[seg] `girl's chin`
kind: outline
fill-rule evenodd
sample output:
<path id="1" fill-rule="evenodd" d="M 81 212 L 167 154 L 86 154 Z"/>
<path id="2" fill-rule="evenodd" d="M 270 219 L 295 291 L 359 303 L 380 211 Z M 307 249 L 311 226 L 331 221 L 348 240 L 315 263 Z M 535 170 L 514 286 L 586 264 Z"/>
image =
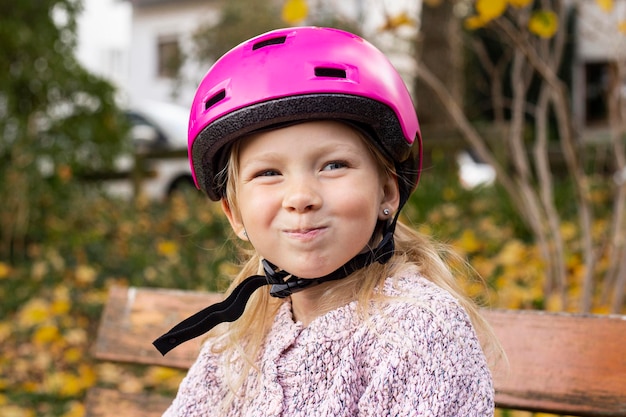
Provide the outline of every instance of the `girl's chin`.
<path id="1" fill-rule="evenodd" d="M 292 275 L 304 279 L 316 279 L 332 273 L 341 267 L 352 258 L 345 259 L 344 257 L 333 257 L 333 259 L 327 259 L 330 258 L 326 255 L 322 261 L 317 257 L 302 257 L 300 260 L 296 254 L 291 259 L 287 258 L 282 258 L 282 260 L 287 262 L 274 261 L 270 258 L 265 258 L 270 262 L 282 270 L 287 272 Z"/>

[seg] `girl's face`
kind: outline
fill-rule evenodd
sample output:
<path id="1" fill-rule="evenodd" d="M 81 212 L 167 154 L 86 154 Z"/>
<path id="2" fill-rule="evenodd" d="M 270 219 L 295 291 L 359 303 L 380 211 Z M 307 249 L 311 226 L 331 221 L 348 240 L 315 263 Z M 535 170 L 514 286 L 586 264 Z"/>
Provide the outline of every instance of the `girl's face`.
<path id="1" fill-rule="evenodd" d="M 386 208 L 392 213 L 397 209 L 399 196 L 396 179 L 384 173 L 359 134 L 347 125 L 330 121 L 314 121 L 295 125 L 254 135 L 244 140 L 239 150 L 238 177 L 235 184 L 237 207 L 232 207 L 223 199 L 222 206 L 235 232 L 240 238 L 249 240 L 259 254 L 285 271 L 302 278 L 320 277 L 332 272 L 344 264 L 370 244 L 377 220 L 390 218 L 382 212 Z"/>

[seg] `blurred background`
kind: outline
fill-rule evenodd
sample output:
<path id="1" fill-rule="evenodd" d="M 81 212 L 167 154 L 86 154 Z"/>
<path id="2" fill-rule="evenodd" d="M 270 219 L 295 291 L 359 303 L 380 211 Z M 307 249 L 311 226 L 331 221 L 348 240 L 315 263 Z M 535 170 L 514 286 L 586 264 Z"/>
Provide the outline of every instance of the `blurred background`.
<path id="1" fill-rule="evenodd" d="M 246 38 L 277 27 L 300 25 L 334 26 L 356 32 L 382 49 L 401 72 L 414 97 L 424 136 L 424 172 L 419 186 L 402 215 L 416 228 L 446 243 L 469 260 L 484 281 L 469 280 L 466 290 L 485 307 L 607 314 L 625 313 L 626 249 L 626 1 L 438 0 L 228 0 L 30 0 L 0 3 L 0 225 L 0 417 L 43 416 L 82 417 L 85 391 L 93 386 L 113 387 L 128 392 L 174 392 L 183 374 L 156 367 L 125 368 L 94 362 L 89 351 L 110 285 L 169 287 L 223 291 L 236 267 L 238 251 L 218 207 L 193 188 L 186 159 L 187 112 L 197 84 L 216 58 Z M 525 414 L 499 410 L 499 416 Z"/>

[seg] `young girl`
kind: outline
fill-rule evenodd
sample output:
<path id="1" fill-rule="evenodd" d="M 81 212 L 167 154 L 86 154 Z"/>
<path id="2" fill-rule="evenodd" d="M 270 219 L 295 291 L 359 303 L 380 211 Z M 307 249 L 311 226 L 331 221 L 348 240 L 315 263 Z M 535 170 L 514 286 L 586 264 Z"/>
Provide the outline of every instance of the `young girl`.
<path id="1" fill-rule="evenodd" d="M 212 200 L 219 201 L 236 235 L 255 249 L 228 291 L 227 299 L 189 318 L 154 342 L 163 354 L 177 345 L 211 330 L 199 356 L 182 383 L 177 396 L 165 416 L 490 416 L 494 415 L 492 379 L 476 333 L 490 335 L 475 306 L 461 291 L 435 245 L 398 221 L 398 214 L 417 184 L 421 163 L 421 140 L 418 122 L 408 91 L 397 72 L 379 50 L 355 35 L 334 29 L 305 27 L 273 31 L 240 44 L 216 62 L 201 82 L 192 105 L 189 128 L 189 155 L 196 183 Z"/>

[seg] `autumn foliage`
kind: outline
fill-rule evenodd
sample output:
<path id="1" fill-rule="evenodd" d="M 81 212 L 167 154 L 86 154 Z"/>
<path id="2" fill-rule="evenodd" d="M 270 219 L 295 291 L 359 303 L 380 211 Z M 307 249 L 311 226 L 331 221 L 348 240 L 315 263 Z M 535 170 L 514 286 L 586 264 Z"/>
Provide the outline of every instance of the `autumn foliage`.
<path id="1" fill-rule="evenodd" d="M 79 417 L 84 414 L 83 401 L 86 391 L 93 386 L 113 387 L 124 392 L 174 392 L 184 373 L 157 367 L 127 367 L 95 362 L 89 354 L 108 289 L 112 284 L 195 289 L 218 291 L 224 289 L 229 277 L 235 272 L 238 251 L 229 240 L 230 233 L 217 205 L 197 195 L 178 196 L 166 202 L 116 200 L 92 191 L 92 186 L 75 189 L 71 168 L 62 166 L 55 178 L 57 194 L 42 194 L 38 200 L 24 200 L 42 214 L 33 220 L 38 226 L 25 237 L 23 256 L 0 259 L 0 417 L 60 416 Z M 459 185 L 450 153 L 433 150 L 432 161 L 426 168 L 419 187 L 404 211 L 403 218 L 417 229 L 447 244 L 468 260 L 480 277 L 465 281 L 467 291 L 483 305 L 498 308 L 562 310 L 562 299 L 545 293 L 546 266 L 531 233 L 506 195 L 499 186 L 466 190 Z M 575 214 L 575 198 L 572 183 L 566 179 L 557 179 L 555 199 L 562 203 L 558 229 L 564 241 L 567 281 L 565 292 L 570 306 L 576 306 L 581 297 L 586 265 L 581 255 L 580 230 Z M 610 228 L 611 191 L 604 182 L 593 176 L 589 183 L 589 201 L 596 214 L 590 227 L 594 246 L 599 247 Z M 516 8 L 530 7 L 530 0 L 476 0 L 471 16 L 465 22 L 467 28 L 478 28 Z M 560 24 L 549 11 L 535 9 L 527 22 L 529 31 L 542 39 L 550 36 Z M 300 22 L 307 16 L 307 1 L 286 0 L 282 18 L 287 21 Z M 593 288 L 591 313 L 608 313 L 607 297 L 598 286 Z M 607 269 L 608 257 L 602 256 L 594 265 L 598 276 Z M 5 210 L 3 216 L 4 224 L 12 223 L 16 212 Z M 597 0 L 598 5 L 608 10 L 613 6 L 610 0 Z M 398 18 L 390 26 L 411 23 L 410 19 Z M 617 29 L 626 31 L 622 21 Z"/>
<path id="2" fill-rule="evenodd" d="M 72 211 L 61 214 L 52 213 L 47 220 L 46 239 L 29 243 L 29 260 L 13 264 L 0 260 L 0 295 L 2 299 L 0 327 L 0 416 L 50 416 L 77 417 L 83 414 L 83 400 L 86 390 L 95 385 L 115 388 L 127 392 L 149 391 L 173 393 L 183 375 L 180 371 L 154 367 L 126 367 L 95 362 L 90 356 L 90 349 L 108 289 L 112 284 L 221 290 L 234 270 L 237 250 L 228 242 L 230 233 L 217 204 L 196 196 L 178 197 L 166 203 L 141 200 L 134 204 L 96 195 L 91 197 L 74 197 Z M 404 213 L 404 218 L 418 229 L 448 244 L 468 259 L 484 280 L 467 280 L 467 290 L 483 304 L 495 307 L 522 309 L 534 308 L 558 309 L 553 300 L 544 298 L 542 288 L 544 275 L 537 251 L 501 192 L 496 188 L 465 190 L 458 184 L 454 170 L 445 169 L 451 165 L 442 157 L 429 168 Z M 573 254 L 568 265 L 572 275 L 581 276 L 582 261 Z M 562 226 L 565 235 L 573 239 L 578 232 L 574 223 L 566 222 Z M 580 286 L 573 285 L 568 289 L 569 297 L 578 298 Z M 604 195 L 600 189 L 595 197 L 598 205 L 602 207 Z M 606 307 L 596 303 L 595 312 L 606 312 Z M 600 221 L 595 226 L 599 231 L 608 226 Z"/>

